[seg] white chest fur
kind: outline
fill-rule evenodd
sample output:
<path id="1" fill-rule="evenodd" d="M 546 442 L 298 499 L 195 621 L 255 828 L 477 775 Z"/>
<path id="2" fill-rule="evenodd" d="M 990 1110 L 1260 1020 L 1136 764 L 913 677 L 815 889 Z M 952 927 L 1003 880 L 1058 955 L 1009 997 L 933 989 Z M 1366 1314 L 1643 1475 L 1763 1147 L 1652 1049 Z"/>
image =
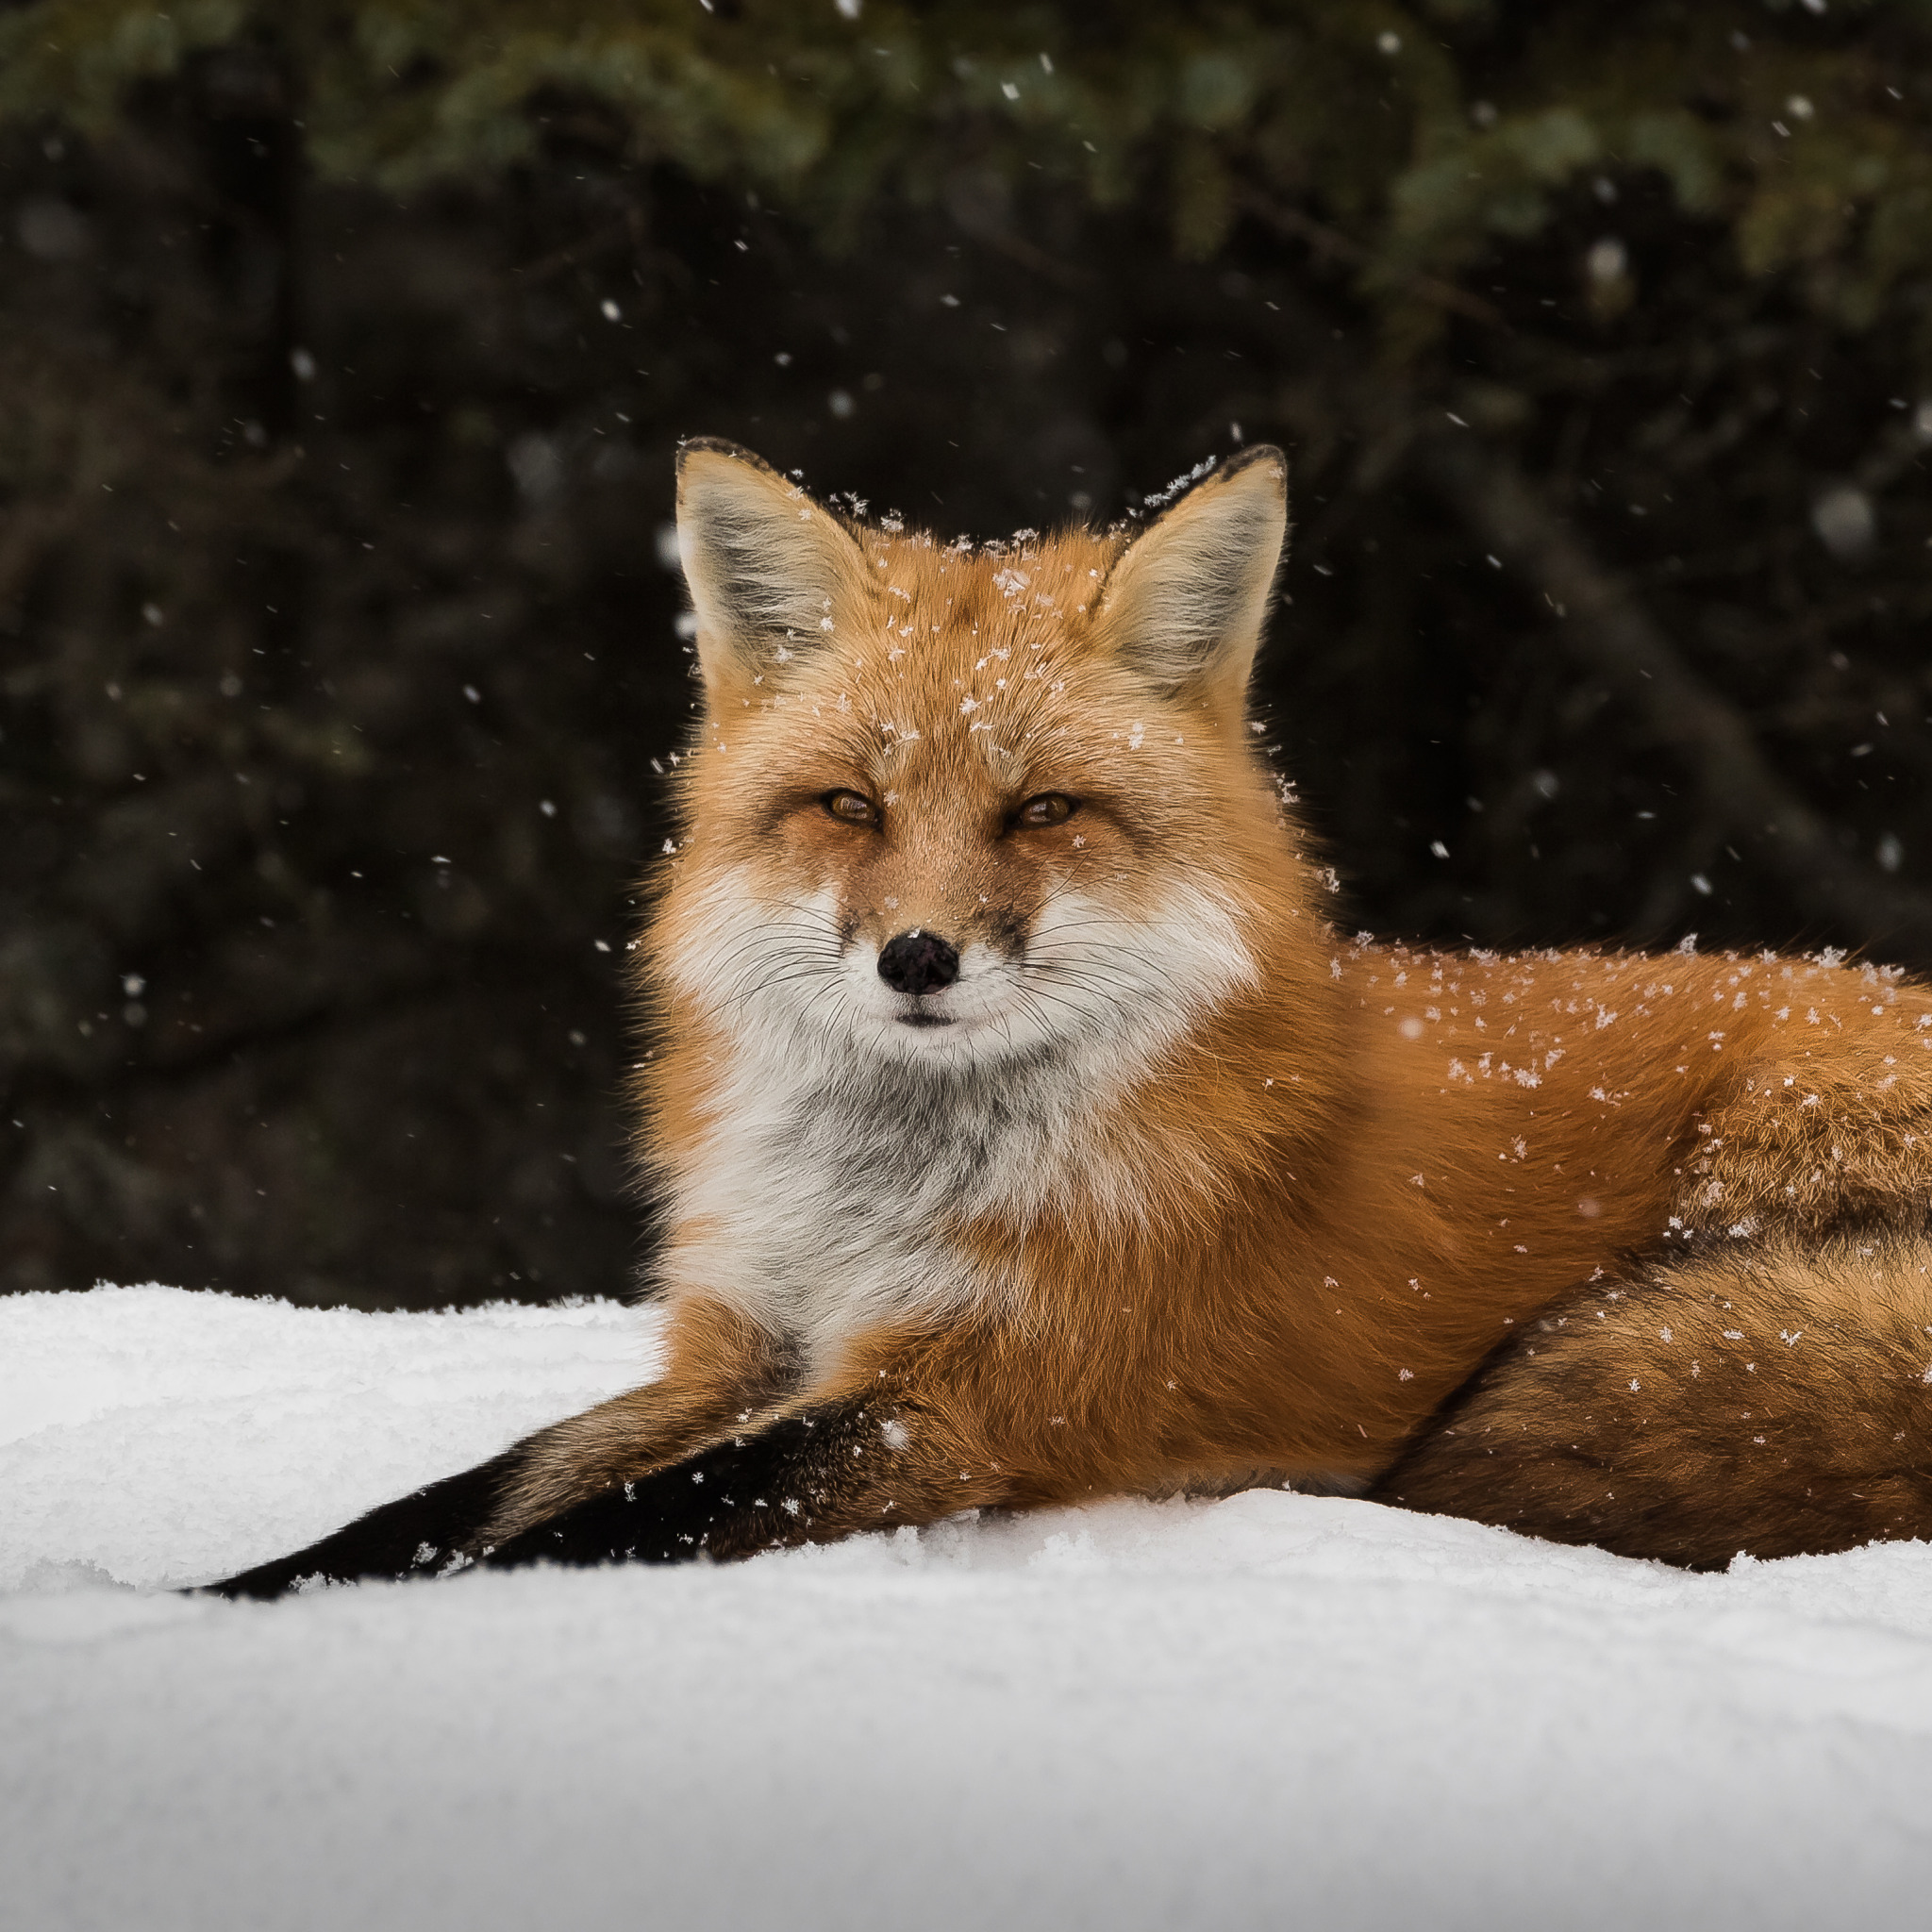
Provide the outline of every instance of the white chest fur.
<path id="1" fill-rule="evenodd" d="M 671 1178 L 675 1241 L 659 1270 L 668 1289 L 720 1298 L 798 1346 L 810 1367 L 824 1367 L 845 1339 L 877 1324 L 948 1318 L 973 1307 L 1013 1306 L 1022 1285 L 978 1259 L 959 1236 L 982 1217 L 1021 1231 L 1049 1214 L 1131 1223 L 1143 1212 L 1154 1173 L 1174 1174 L 1191 1157 L 1136 1125 L 1131 1092 L 1220 998 L 1256 975 L 1229 908 L 1191 889 L 1133 918 L 1063 891 L 1030 936 L 1024 959 L 973 958 L 947 1008 L 957 1032 L 908 1034 L 868 953 L 848 945 L 829 892 L 778 906 L 762 902 L 743 874 L 727 874 L 680 906 L 668 964 L 673 983 L 723 1034 L 724 1067 L 713 1059 L 703 1126 L 678 1153 Z"/>
<path id="2" fill-rule="evenodd" d="M 868 1084 L 855 1067 L 840 1076 L 805 1077 L 749 1057 L 726 1085 L 712 1123 L 674 1181 L 674 1219 L 682 1233 L 661 1267 L 668 1288 L 720 1298 L 801 1350 L 808 1372 L 826 1366 L 846 1339 L 881 1324 L 946 1318 L 1008 1294 L 1012 1288 L 969 1257 L 955 1237 L 965 1216 L 984 1199 L 1003 1138 L 996 1124 L 960 1119 L 959 1094 L 916 1093 L 894 1069 Z"/>

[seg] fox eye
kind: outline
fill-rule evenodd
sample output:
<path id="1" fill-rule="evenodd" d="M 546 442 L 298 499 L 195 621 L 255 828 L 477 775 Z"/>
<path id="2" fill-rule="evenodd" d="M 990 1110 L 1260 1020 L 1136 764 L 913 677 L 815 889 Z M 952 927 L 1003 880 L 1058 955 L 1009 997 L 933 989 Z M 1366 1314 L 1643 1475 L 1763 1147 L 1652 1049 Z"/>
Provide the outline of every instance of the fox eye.
<path id="1" fill-rule="evenodd" d="M 1027 800 L 1014 812 L 1012 822 L 1016 826 L 1030 828 L 1058 825 L 1067 820 L 1075 808 L 1074 801 L 1061 793 L 1044 793 Z"/>
<path id="2" fill-rule="evenodd" d="M 841 790 L 826 793 L 821 802 L 831 815 L 849 824 L 868 825 L 877 824 L 878 810 L 871 800 L 855 791 Z"/>

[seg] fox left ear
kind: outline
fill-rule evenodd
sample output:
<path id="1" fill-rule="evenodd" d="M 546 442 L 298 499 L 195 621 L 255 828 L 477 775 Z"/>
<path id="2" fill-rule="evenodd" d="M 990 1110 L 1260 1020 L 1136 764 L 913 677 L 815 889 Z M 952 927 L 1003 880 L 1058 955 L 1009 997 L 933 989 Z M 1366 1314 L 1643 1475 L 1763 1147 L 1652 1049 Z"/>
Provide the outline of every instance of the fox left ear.
<path id="1" fill-rule="evenodd" d="M 1166 695 L 1201 688 L 1237 705 L 1245 691 L 1284 549 L 1288 525 L 1287 459 L 1279 448 L 1259 444 L 1243 452 L 1194 488 L 1132 541 L 1110 569 L 1096 605 L 1095 619 L 1119 655 Z"/>
<path id="2" fill-rule="evenodd" d="M 713 689 L 750 676 L 765 662 L 823 644 L 866 577 L 864 557 L 842 521 L 752 453 L 720 439 L 692 439 L 679 450 L 677 473 L 677 532 L 680 559 L 697 619 L 697 645 L 705 678 Z"/>

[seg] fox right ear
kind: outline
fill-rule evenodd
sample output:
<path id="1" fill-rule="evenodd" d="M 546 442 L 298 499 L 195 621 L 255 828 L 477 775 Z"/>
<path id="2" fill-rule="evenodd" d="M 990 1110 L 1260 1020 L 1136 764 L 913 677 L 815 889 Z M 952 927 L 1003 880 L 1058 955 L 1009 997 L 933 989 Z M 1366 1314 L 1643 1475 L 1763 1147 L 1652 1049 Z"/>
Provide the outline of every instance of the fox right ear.
<path id="1" fill-rule="evenodd" d="M 1239 706 L 1258 647 L 1288 532 L 1287 461 L 1279 448 L 1257 444 L 1207 476 L 1139 535 L 1118 557 L 1102 587 L 1095 614 L 1122 658 L 1161 692 L 1174 696 L 1191 690 L 1209 691 L 1227 704 Z"/>
<path id="2" fill-rule="evenodd" d="M 697 438 L 680 447 L 677 467 L 677 531 L 680 560 L 696 616 L 699 658 L 708 685 L 738 681 L 788 647 L 794 651 L 825 641 L 852 591 L 864 580 L 864 558 L 840 519 L 749 451 L 724 441 Z"/>

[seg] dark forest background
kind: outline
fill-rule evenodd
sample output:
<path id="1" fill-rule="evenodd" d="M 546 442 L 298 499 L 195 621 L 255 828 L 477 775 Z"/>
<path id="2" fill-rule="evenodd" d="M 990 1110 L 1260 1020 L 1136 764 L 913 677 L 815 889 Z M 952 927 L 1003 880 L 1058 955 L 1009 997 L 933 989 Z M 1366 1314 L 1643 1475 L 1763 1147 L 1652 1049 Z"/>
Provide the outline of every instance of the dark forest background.
<path id="1" fill-rule="evenodd" d="M 1932 968 L 1932 8 L 1920 4 L 1251 0 L 1193 6 L 692 0 L 0 4 L 0 1283 L 20 1290 L 145 1278 L 375 1307 L 619 1290 L 641 1253 L 615 1095 L 635 1045 L 619 970 L 692 694 L 665 538 L 677 439 L 716 433 L 949 536 L 1122 516 L 1198 458 L 1263 438 L 1291 452 L 1298 531 L 1263 691 L 1283 760 L 1344 877 L 1351 923 L 1450 942 L 1842 946 Z"/>

